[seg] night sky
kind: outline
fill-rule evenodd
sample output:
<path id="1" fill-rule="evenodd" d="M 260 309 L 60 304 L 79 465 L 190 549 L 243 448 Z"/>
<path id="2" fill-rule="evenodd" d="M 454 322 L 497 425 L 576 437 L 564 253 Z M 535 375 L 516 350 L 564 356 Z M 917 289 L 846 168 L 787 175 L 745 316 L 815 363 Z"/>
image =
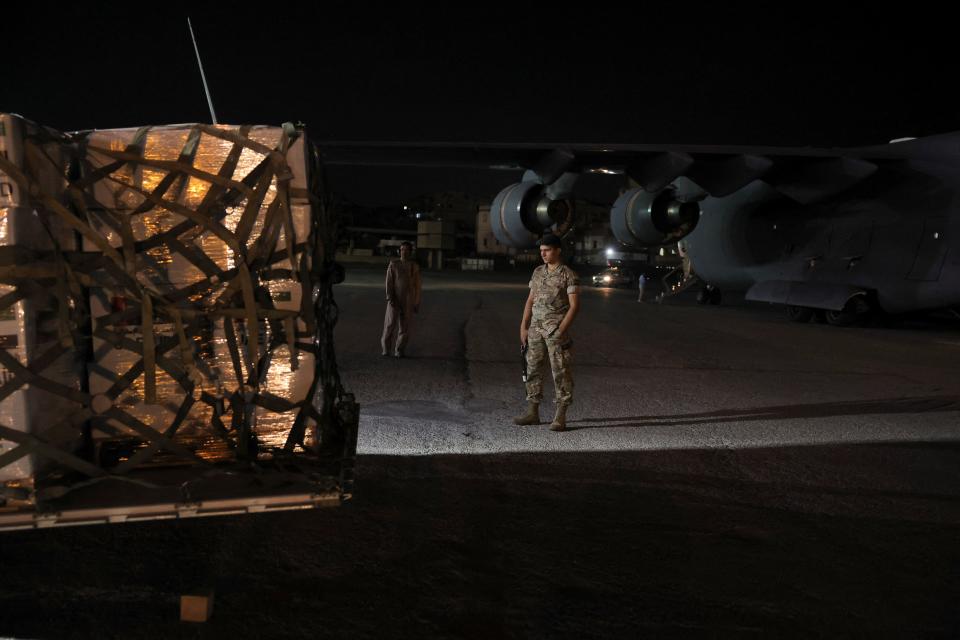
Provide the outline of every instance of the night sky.
<path id="1" fill-rule="evenodd" d="M 296 10 L 274 2 L 283 12 L 197 8 L 168 3 L 156 11 L 131 13 L 125 4 L 106 10 L 44 8 L 40 3 L 19 3 L 32 9 L 5 10 L 5 70 L 0 89 L 0 108 L 65 131 L 210 120 L 185 18 L 191 16 L 220 122 L 274 124 L 287 120 L 304 121 L 315 140 L 400 140 L 745 144 L 849 146 L 960 129 L 960 106 L 954 98 L 956 52 L 952 21 L 932 11 L 881 13 L 875 3 L 855 3 L 841 14 L 829 5 L 805 4 L 790 8 L 698 10 L 686 4 L 670 11 L 635 2 L 636 10 L 615 11 L 610 3 L 584 2 L 578 10 L 559 11 L 555 5 L 472 3 L 462 7 L 407 4 L 380 9 L 366 3 L 329 3 Z"/>

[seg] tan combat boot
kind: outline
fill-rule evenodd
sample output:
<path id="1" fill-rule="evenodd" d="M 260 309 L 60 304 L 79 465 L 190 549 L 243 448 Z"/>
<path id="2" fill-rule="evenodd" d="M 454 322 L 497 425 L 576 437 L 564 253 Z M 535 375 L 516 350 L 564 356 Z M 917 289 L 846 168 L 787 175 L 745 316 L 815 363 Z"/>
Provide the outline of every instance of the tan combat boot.
<path id="1" fill-rule="evenodd" d="M 558 405 L 556 409 L 556 414 L 549 428 L 553 431 L 564 431 L 566 423 L 566 405 Z"/>
<path id="2" fill-rule="evenodd" d="M 530 425 L 536 425 L 540 424 L 539 409 L 539 404 L 537 403 L 529 402 L 525 413 L 514 418 L 514 423 L 521 426 Z"/>

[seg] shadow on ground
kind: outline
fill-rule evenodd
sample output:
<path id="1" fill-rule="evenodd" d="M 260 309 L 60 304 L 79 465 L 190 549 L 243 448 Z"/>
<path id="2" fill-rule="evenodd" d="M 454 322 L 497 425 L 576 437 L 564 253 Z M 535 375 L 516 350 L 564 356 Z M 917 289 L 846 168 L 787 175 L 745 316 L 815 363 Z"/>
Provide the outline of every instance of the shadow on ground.
<path id="1" fill-rule="evenodd" d="M 960 445 L 934 442 L 919 445 L 843 445 L 754 449 L 415 457 L 368 456 L 360 458 L 356 499 L 339 509 L 4 534 L 0 539 L 0 634 L 31 637 L 376 638 L 634 638 L 644 636 L 955 636 L 960 630 Z M 204 586 L 216 589 L 213 620 L 199 627 L 177 623 L 178 595 Z"/>

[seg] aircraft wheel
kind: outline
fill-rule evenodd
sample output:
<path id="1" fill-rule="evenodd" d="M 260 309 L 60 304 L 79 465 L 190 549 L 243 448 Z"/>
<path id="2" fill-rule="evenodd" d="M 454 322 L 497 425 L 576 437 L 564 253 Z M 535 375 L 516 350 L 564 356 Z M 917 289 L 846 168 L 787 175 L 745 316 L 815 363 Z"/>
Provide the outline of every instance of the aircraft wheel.
<path id="1" fill-rule="evenodd" d="M 711 294 L 708 288 L 705 287 L 699 291 L 697 297 L 696 301 L 698 305 L 703 305 L 707 304 L 710 300 Z"/>
<path id="2" fill-rule="evenodd" d="M 710 305 L 720 305 L 722 300 L 722 295 L 720 290 L 716 288 L 711 288 L 710 292 L 709 301 Z"/>
<path id="3" fill-rule="evenodd" d="M 845 327 L 853 326 L 857 320 L 856 314 L 851 312 L 845 307 L 844 309 L 840 311 L 826 310 L 824 315 L 827 323 L 832 326 Z"/>
<path id="4" fill-rule="evenodd" d="M 807 323 L 815 316 L 815 310 L 808 307 L 805 307 L 793 305 L 787 305 L 787 316 L 791 321 L 801 323 Z"/>
<path id="5" fill-rule="evenodd" d="M 869 306 L 866 300 L 859 296 L 857 296 L 848 301 L 844 307 L 839 311 L 827 310 L 823 312 L 827 323 L 833 326 L 844 327 L 852 326 L 861 323 L 866 320 L 869 314 Z"/>

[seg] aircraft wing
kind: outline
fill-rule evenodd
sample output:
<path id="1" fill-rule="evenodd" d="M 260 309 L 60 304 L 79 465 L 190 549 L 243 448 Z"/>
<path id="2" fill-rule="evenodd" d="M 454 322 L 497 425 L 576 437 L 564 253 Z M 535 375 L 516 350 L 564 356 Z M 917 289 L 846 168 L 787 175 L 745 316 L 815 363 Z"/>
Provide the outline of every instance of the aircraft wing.
<path id="1" fill-rule="evenodd" d="M 649 191 L 659 191 L 680 176 L 686 176 L 713 197 L 728 196 L 756 179 L 764 180 L 795 201 L 805 203 L 817 201 L 843 191 L 874 174 L 880 165 L 920 157 L 940 158 L 954 156 L 960 145 L 960 132 L 870 147 L 846 148 L 624 144 L 452 143 L 356 142 L 331 141 L 317 143 L 327 164 L 441 167 L 470 167 L 496 169 L 531 169 L 548 185 L 566 171 L 625 174 Z"/>

